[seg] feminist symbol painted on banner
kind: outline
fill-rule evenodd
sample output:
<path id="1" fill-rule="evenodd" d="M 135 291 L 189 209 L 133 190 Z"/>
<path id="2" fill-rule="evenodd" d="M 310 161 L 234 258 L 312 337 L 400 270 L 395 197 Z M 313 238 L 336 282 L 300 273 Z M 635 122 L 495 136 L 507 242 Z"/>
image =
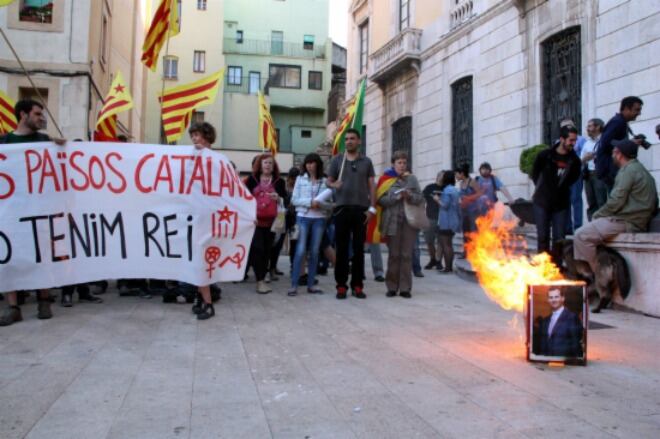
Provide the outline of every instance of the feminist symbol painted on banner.
<path id="1" fill-rule="evenodd" d="M 220 268 L 230 262 L 236 265 L 239 270 L 246 255 L 246 248 L 242 245 L 238 244 L 236 249 L 238 249 L 234 255 L 226 257 L 219 265 Z"/>
<path id="2" fill-rule="evenodd" d="M 218 210 L 212 214 L 211 224 L 212 222 L 212 236 L 215 238 L 229 238 L 233 239 L 236 237 L 238 224 L 238 213 L 228 209 L 226 205 L 223 210 Z"/>
<path id="3" fill-rule="evenodd" d="M 214 270 L 215 270 L 215 263 L 219 261 L 221 256 L 221 251 L 219 247 L 215 246 L 211 246 L 206 249 L 205 254 L 205 261 L 208 265 L 207 271 L 209 275 L 209 278 L 211 278 Z"/>

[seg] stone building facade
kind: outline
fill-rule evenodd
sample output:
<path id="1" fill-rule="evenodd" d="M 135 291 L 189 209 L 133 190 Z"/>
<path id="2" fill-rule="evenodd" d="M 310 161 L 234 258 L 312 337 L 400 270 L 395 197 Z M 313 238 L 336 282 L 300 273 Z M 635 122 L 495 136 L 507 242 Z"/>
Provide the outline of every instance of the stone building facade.
<path id="1" fill-rule="evenodd" d="M 439 170 L 452 168 L 463 160 L 471 163 L 474 171 L 483 160 L 490 162 L 498 176 L 509 186 L 514 196 L 529 197 L 532 189 L 529 180 L 518 168 L 520 152 L 527 147 L 557 138 L 559 120 L 571 116 L 583 131 L 589 118 L 598 117 L 606 121 L 616 113 L 623 97 L 636 94 L 645 101 L 642 115 L 630 126 L 635 133 L 645 133 L 653 143 L 658 143 L 653 129 L 660 120 L 660 28 L 660 3 L 652 0 L 578 0 L 574 1 L 542 0 L 354 0 L 349 11 L 349 45 L 347 95 L 353 95 L 360 78 L 369 77 L 364 121 L 368 153 L 381 171 L 387 165 L 393 149 L 410 149 L 414 171 L 424 183 L 431 181 Z M 640 159 L 660 182 L 660 148 L 656 146 L 640 153 Z"/>

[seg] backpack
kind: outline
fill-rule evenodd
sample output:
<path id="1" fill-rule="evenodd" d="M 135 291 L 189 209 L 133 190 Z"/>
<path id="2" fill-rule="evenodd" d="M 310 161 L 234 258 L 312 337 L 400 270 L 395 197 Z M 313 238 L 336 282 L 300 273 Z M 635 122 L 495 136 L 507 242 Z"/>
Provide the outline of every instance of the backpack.
<path id="1" fill-rule="evenodd" d="M 271 181 L 268 185 L 260 181 L 253 191 L 253 194 L 257 203 L 257 225 L 261 227 L 270 227 L 277 216 L 278 211 L 277 200 L 275 200 L 270 197 L 270 193 L 275 192 L 274 185 L 275 182 Z"/>

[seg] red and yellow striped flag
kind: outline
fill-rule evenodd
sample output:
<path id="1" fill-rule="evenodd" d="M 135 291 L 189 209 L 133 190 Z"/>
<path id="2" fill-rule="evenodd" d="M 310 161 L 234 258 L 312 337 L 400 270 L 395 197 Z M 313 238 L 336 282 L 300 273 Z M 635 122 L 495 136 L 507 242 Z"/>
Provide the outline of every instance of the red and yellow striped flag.
<path id="1" fill-rule="evenodd" d="M 0 135 L 3 135 L 13 131 L 17 128 L 17 121 L 15 117 L 14 112 L 15 102 L 8 96 L 4 92 L 0 90 Z"/>
<path id="2" fill-rule="evenodd" d="M 269 150 L 274 155 L 278 153 L 277 134 L 275 124 L 272 118 L 264 97 L 262 93 L 258 92 L 259 117 L 258 134 L 259 146 L 264 150 Z"/>
<path id="3" fill-rule="evenodd" d="M 119 70 L 116 74 L 109 91 L 104 101 L 104 104 L 98 115 L 95 132 L 93 137 L 95 141 L 116 141 L 117 137 L 117 114 L 121 112 L 129 110 L 133 107 L 133 100 L 124 82 L 122 74 Z"/>
<path id="4" fill-rule="evenodd" d="M 179 21 L 177 0 L 161 0 L 158 9 L 157 9 L 145 38 L 142 49 L 142 62 L 153 71 L 155 71 L 160 51 L 168 37 L 173 37 L 179 33 Z"/>
<path id="5" fill-rule="evenodd" d="M 168 143 L 174 142 L 181 138 L 190 122 L 193 110 L 206 105 L 212 104 L 215 100 L 223 76 L 224 68 L 213 75 L 190 84 L 181 85 L 165 91 L 162 97 L 159 97 L 159 101 L 162 101 L 162 121 L 165 134 Z"/>

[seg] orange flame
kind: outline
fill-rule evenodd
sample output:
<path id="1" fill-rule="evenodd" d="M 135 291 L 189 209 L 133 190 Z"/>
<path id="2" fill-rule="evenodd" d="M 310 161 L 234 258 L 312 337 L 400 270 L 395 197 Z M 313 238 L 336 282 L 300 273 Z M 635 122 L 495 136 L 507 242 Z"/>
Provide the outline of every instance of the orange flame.
<path id="1" fill-rule="evenodd" d="M 489 298 L 507 310 L 523 311 L 526 299 L 528 285 L 536 285 L 552 283 L 564 280 L 559 269 L 551 260 L 551 256 L 546 253 L 538 254 L 530 258 L 526 254 L 526 240 L 511 233 L 517 221 L 504 219 L 504 207 L 498 203 L 495 208 L 490 210 L 488 214 L 477 219 L 477 232 L 469 234 L 470 241 L 466 245 L 467 258 L 476 272 L 480 284 Z"/>

